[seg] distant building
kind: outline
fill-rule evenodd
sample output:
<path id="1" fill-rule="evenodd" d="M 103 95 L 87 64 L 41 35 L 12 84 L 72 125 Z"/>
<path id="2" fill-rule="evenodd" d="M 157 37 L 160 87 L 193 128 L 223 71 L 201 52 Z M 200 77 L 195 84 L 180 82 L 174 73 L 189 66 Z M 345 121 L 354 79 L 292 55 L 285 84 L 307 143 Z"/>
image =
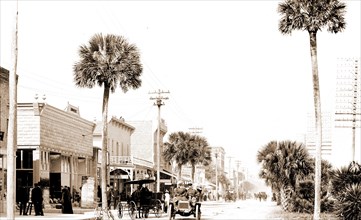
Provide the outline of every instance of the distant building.
<path id="1" fill-rule="evenodd" d="M 154 123 L 153 121 L 126 121 L 135 128 L 135 130 L 131 138 L 131 143 L 132 154 L 136 168 L 134 174 L 134 179 L 141 179 L 153 177 L 157 178 L 157 157 L 158 153 L 157 144 L 157 136 L 158 122 Z M 167 127 L 164 120 L 162 118 L 160 125 L 160 142 L 159 146 L 160 148 L 159 152 L 160 158 L 160 191 L 164 191 L 165 189 L 169 187 L 172 182 L 173 173 L 172 175 L 171 164 L 165 162 L 162 155 L 163 149 L 163 141 L 164 137 L 167 132 Z M 155 185 L 152 191 L 156 191 Z"/>

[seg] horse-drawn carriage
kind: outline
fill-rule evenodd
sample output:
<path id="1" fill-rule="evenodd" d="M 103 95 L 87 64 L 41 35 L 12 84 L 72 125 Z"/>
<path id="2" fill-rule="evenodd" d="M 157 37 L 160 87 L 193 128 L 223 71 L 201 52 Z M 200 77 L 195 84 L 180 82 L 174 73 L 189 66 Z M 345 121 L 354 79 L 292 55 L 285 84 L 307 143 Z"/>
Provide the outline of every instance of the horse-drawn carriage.
<path id="1" fill-rule="evenodd" d="M 225 201 L 228 202 L 232 201 L 235 202 L 236 200 L 236 195 L 234 191 L 232 190 L 227 190 L 225 196 Z"/>
<path id="2" fill-rule="evenodd" d="M 145 179 L 141 180 L 128 181 L 124 184 L 131 184 L 138 185 L 138 187 L 132 194 L 130 198 L 128 198 L 125 204 L 119 203 L 117 209 L 118 213 L 118 217 L 122 218 L 125 211 L 127 211 L 131 219 L 135 219 L 136 217 L 143 218 L 148 218 L 149 214 L 153 213 L 156 217 L 160 217 L 162 212 L 163 212 L 161 199 L 162 195 L 161 193 L 155 193 L 148 190 L 147 187 L 143 187 L 143 185 L 155 182 L 155 179 Z"/>

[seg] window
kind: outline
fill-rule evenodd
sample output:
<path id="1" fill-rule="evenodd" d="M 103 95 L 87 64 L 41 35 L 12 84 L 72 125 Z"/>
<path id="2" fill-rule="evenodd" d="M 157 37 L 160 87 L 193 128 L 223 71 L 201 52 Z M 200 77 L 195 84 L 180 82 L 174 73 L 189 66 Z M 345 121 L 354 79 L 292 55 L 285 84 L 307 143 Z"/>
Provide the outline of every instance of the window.
<path id="1" fill-rule="evenodd" d="M 16 168 L 19 169 L 32 169 L 33 167 L 33 150 L 25 149 L 23 150 L 17 150 L 16 155 Z"/>

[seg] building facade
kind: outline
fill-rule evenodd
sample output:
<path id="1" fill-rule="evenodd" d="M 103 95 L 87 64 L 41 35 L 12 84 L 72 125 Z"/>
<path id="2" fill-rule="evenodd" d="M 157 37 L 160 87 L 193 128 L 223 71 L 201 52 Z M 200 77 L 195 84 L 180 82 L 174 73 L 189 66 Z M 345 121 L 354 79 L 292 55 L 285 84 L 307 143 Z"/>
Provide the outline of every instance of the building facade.
<path id="1" fill-rule="evenodd" d="M 92 134 L 95 127 L 95 124 L 80 117 L 79 113 L 79 109 L 69 104 L 66 111 L 56 108 L 44 102 L 35 102 L 33 103 L 18 103 L 17 112 L 17 142 L 18 146 L 16 154 L 16 187 L 17 189 L 23 186 L 29 188 L 39 181 L 44 190 L 44 202 L 46 206 L 49 202 L 49 198 L 61 198 L 61 186 L 69 186 L 72 190 L 79 190 L 86 179 L 95 175 L 93 156 L 94 157 L 92 138 Z"/>
<path id="2" fill-rule="evenodd" d="M 7 69 L 0 67 L 0 123 L 0 212 L 4 211 L 3 207 L 4 201 L 4 195 L 6 191 L 6 187 L 5 183 L 6 179 L 5 172 L 6 167 L 7 141 L 7 133 L 9 114 L 9 106 L 8 108 L 9 102 L 9 72 Z"/>
<path id="3" fill-rule="evenodd" d="M 158 123 L 153 123 L 153 121 L 129 121 L 127 122 L 136 128 L 133 134 L 131 139 L 132 145 L 132 154 L 134 161 L 135 166 L 134 179 L 135 180 L 147 178 L 153 178 L 157 179 L 157 171 L 158 167 L 157 163 L 158 147 L 157 141 L 158 127 Z M 172 171 L 170 163 L 165 162 L 162 156 L 163 148 L 163 141 L 164 137 L 167 132 L 167 127 L 164 120 L 161 120 L 160 127 L 160 137 L 159 150 L 160 162 L 159 166 L 160 176 L 160 191 L 163 191 L 170 186 L 172 179 Z M 156 191 L 156 184 L 149 186 L 152 191 Z"/>
<path id="4" fill-rule="evenodd" d="M 117 192 L 126 194 L 126 191 L 130 191 L 131 189 L 126 190 L 125 185 L 125 181 L 133 180 L 134 166 L 134 162 L 133 157 L 131 151 L 131 136 L 136 128 L 126 123 L 124 119 L 120 118 L 112 117 L 108 123 L 108 141 L 109 163 L 109 173 L 107 183 Z M 93 134 L 93 143 L 98 155 L 97 166 L 97 178 L 96 185 L 100 184 L 101 157 L 102 139 L 102 122 L 96 122 L 96 128 Z"/>

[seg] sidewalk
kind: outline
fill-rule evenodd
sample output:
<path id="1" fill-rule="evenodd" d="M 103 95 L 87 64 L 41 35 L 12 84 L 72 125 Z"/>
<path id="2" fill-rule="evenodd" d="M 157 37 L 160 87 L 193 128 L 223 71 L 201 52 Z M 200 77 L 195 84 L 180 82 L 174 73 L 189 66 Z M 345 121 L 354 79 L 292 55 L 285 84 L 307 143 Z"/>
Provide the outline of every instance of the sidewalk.
<path id="1" fill-rule="evenodd" d="M 92 209 L 83 209 L 74 207 L 73 210 L 74 214 L 63 214 L 61 213 L 61 209 L 53 209 L 55 208 L 44 209 L 44 216 L 35 216 L 35 214 L 33 210 L 31 214 L 32 215 L 22 216 L 24 215 L 19 215 L 19 211 L 17 210 L 15 214 L 15 219 L 27 219 L 25 220 L 41 219 L 45 220 L 46 219 L 72 219 L 87 220 L 94 219 L 94 213 Z M 0 220 L 4 220 L 7 219 L 6 214 L 4 213 L 0 213 Z"/>

